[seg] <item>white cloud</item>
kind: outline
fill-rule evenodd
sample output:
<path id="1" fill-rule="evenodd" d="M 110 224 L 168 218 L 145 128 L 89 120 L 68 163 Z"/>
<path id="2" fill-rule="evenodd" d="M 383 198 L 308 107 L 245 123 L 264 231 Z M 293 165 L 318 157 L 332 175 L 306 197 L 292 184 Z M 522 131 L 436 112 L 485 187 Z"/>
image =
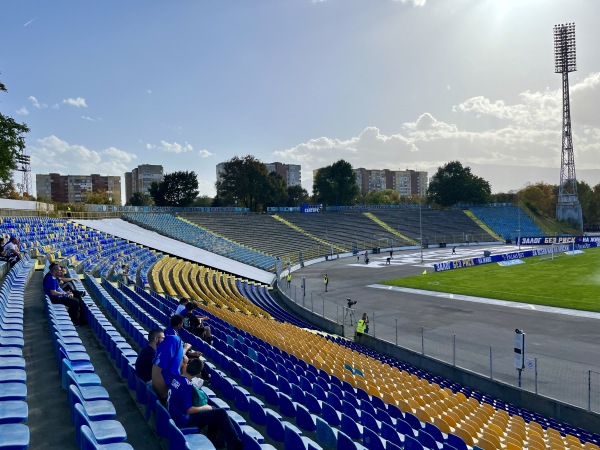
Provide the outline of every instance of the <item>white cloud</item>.
<path id="1" fill-rule="evenodd" d="M 137 156 L 131 153 L 112 147 L 101 150 L 93 150 L 81 145 L 70 144 L 56 136 L 52 135 L 38 140 L 27 146 L 31 159 L 32 171 L 36 173 L 55 173 L 76 175 L 81 174 L 86 175 L 94 173 L 105 175 L 122 176 L 128 169 L 129 165 Z"/>
<path id="2" fill-rule="evenodd" d="M 82 115 L 81 118 L 88 121 L 95 122 L 95 119 L 92 118 L 88 116 Z"/>
<path id="3" fill-rule="evenodd" d="M 156 146 L 152 144 L 148 143 L 147 142 L 145 146 L 147 150 L 152 150 L 156 148 Z"/>
<path id="4" fill-rule="evenodd" d="M 29 113 L 29 112 L 25 106 L 22 107 L 16 110 L 16 114 L 19 115 L 28 115 Z"/>
<path id="5" fill-rule="evenodd" d="M 159 145 L 156 147 L 159 149 L 169 153 L 184 153 L 188 152 L 193 151 L 193 146 L 187 142 L 180 144 L 176 142 L 171 143 L 161 140 Z"/>
<path id="6" fill-rule="evenodd" d="M 71 98 L 63 99 L 63 103 L 72 106 L 78 107 L 83 107 L 87 108 L 86 99 L 81 97 L 76 97 L 78 98 Z"/>
<path id="7" fill-rule="evenodd" d="M 332 163 L 343 158 L 352 164 L 354 168 L 363 167 L 370 169 L 391 169 L 406 168 L 418 170 L 434 169 L 452 160 L 459 160 L 467 165 L 472 164 L 487 168 L 488 172 L 477 175 L 493 178 L 493 165 L 539 168 L 556 168 L 557 172 L 560 166 L 562 110 L 562 93 L 558 90 L 548 90 L 544 92 L 522 92 L 516 104 L 508 104 L 502 100 L 493 100 L 480 96 L 469 99 L 451 108 L 461 126 L 436 119 L 432 114 L 425 112 L 413 122 L 404 123 L 401 133 L 385 135 L 377 127 L 367 127 L 357 136 L 346 139 L 319 137 L 273 154 L 285 162 L 302 164 L 304 187 L 310 190 L 312 183 L 312 170 Z M 595 73 L 571 87 L 571 98 L 575 159 L 578 169 L 600 169 L 600 161 L 597 156 L 600 150 L 600 117 L 597 113 L 597 106 L 600 102 L 600 74 Z M 513 180 L 517 189 L 526 181 L 536 182 L 534 178 L 530 180 Z"/>
<path id="8" fill-rule="evenodd" d="M 47 108 L 47 105 L 43 103 L 39 102 L 37 98 L 33 96 L 29 96 L 28 99 L 36 109 L 40 109 Z"/>
<path id="9" fill-rule="evenodd" d="M 411 4 L 415 7 L 421 7 L 425 6 L 426 2 L 426 0 L 394 0 L 395 2 L 404 4 L 409 3 L 413 3 Z"/>
<path id="10" fill-rule="evenodd" d="M 151 89 L 147 89 L 146 91 L 148 94 L 152 94 L 152 90 Z"/>
<path id="11" fill-rule="evenodd" d="M 56 103 L 57 104 L 53 104 L 51 107 L 51 109 L 59 109 L 60 107 L 60 105 Z"/>
<path id="12" fill-rule="evenodd" d="M 205 158 L 215 156 L 215 154 L 210 152 L 207 150 L 203 149 L 203 150 L 198 151 L 198 153 L 201 158 Z"/>

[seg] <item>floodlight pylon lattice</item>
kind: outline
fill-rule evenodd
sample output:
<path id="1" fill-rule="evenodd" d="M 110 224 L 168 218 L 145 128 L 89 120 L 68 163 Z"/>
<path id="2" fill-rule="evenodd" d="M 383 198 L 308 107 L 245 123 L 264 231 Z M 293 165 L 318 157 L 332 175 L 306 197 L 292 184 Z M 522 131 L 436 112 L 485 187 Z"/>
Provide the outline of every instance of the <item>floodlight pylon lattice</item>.
<path id="1" fill-rule="evenodd" d="M 31 195 L 32 193 L 31 177 L 31 173 L 30 156 L 25 154 L 23 151 L 16 155 L 16 171 L 22 172 L 22 182 L 19 186 L 20 193 L 23 197 L 24 194 Z"/>
<path id="2" fill-rule="evenodd" d="M 556 215 L 558 220 L 566 220 L 583 226 L 582 211 L 578 198 L 572 138 L 568 73 L 576 70 L 575 27 L 574 23 L 556 25 L 554 29 L 555 73 L 562 73 L 563 104 L 562 115 L 563 120 L 562 129 L 562 142 L 561 161 L 560 180 Z"/>

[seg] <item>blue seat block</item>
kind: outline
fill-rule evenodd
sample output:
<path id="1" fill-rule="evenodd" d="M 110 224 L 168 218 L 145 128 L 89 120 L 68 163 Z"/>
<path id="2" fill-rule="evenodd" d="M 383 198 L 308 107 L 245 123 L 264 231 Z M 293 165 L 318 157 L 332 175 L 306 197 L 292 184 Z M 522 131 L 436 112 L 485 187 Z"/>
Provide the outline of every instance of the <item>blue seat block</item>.
<path id="1" fill-rule="evenodd" d="M 11 400 L 25 400 L 27 395 L 27 388 L 25 383 L 15 382 L 9 383 L 3 383 L 0 387 L 0 401 Z"/>

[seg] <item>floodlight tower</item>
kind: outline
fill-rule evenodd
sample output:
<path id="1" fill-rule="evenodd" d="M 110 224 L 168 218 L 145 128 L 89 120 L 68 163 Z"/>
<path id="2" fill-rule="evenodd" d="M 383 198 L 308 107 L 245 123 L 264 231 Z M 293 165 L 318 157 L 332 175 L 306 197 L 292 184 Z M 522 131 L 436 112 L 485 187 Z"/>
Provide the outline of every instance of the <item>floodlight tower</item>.
<path id="1" fill-rule="evenodd" d="M 556 25 L 554 29 L 555 73 L 562 73 L 563 107 L 562 143 L 561 162 L 560 181 L 556 214 L 557 219 L 575 222 L 583 227 L 582 211 L 577 192 L 577 185 L 573 152 L 570 107 L 568 73 L 576 70 L 575 27 L 574 23 Z"/>
<path id="2" fill-rule="evenodd" d="M 32 195 L 31 177 L 31 173 L 30 156 L 25 154 L 24 151 L 22 151 L 16 155 L 16 163 L 17 165 L 15 170 L 19 171 L 23 173 L 22 178 L 22 182 L 19 187 L 21 196 L 25 194 Z"/>

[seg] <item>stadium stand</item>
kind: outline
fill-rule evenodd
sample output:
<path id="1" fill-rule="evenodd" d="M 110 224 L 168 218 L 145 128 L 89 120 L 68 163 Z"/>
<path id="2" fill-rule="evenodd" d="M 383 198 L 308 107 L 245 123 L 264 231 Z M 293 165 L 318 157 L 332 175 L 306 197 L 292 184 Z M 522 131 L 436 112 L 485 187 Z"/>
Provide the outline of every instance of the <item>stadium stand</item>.
<path id="1" fill-rule="evenodd" d="M 72 263 L 85 271 L 85 281 L 95 301 L 86 304 L 90 328 L 104 346 L 124 382 L 141 405 L 145 405 L 154 429 L 170 448 L 180 448 L 184 441 L 210 449 L 213 445 L 189 430 L 177 430 L 150 390 L 144 390 L 131 367 L 137 354 L 131 343 L 143 346 L 149 329 L 164 326 L 178 301 L 171 295 L 189 295 L 197 301 L 199 314 L 208 315 L 213 331 L 213 346 L 182 330 L 182 338 L 204 353 L 211 376 L 211 387 L 206 390 L 212 404 L 226 408 L 244 435 L 245 448 L 272 448 L 267 439 L 279 448 L 409 448 L 440 449 L 545 448 L 598 450 L 600 436 L 510 405 L 377 353 L 350 340 L 321 333 L 296 320 L 276 304 L 265 288 L 218 271 L 166 256 L 150 267 L 149 281 L 163 294 L 139 286 L 115 285 L 105 277 L 99 282 L 94 276 L 104 271 L 107 261 L 118 261 L 139 248 L 111 236 L 70 222 L 32 219 L 9 221 L 6 233 L 30 234 L 35 245 L 26 244 L 29 251 Z M 132 448 L 123 442 L 128 436 L 110 407 L 111 401 L 63 307 L 45 302 L 57 362 L 76 426 L 76 439 L 90 449 L 114 442 L 120 448 Z M 24 363 L 10 353 L 19 348 L 19 326 L 19 308 L 13 293 L 26 285 L 26 276 L 19 279 L 17 265 L 5 279 L 8 302 L 3 295 L 0 312 L 2 331 L 0 374 L 24 379 Z M 4 438 L 26 429 L 20 426 L 0 434 L 0 448 Z M 2 429 L 2 403 L 6 400 L 0 399 L 0 433 Z M 27 259 L 24 263 L 30 272 L 35 264 Z M 27 414 L 20 414 L 15 420 L 21 423 Z M 19 411 L 11 406 L 3 410 Z"/>
<path id="2" fill-rule="evenodd" d="M 517 236 L 527 237 L 544 236 L 545 234 L 532 220 L 527 213 L 517 206 L 496 206 L 492 207 L 473 207 L 469 209 L 484 223 L 496 233 L 505 239 L 514 241 Z"/>
<path id="3" fill-rule="evenodd" d="M 274 270 L 275 262 L 275 258 L 264 253 L 245 247 L 234 242 L 209 232 L 188 222 L 168 214 L 127 214 L 123 217 L 129 221 L 156 231 L 179 240 L 228 258 L 261 268 L 265 270 Z"/>
<path id="4" fill-rule="evenodd" d="M 303 233 L 291 228 L 283 223 L 273 219 L 272 215 L 256 214 L 222 213 L 216 214 L 184 213 L 178 215 L 213 233 L 221 235 L 241 244 L 254 249 L 259 249 L 278 258 L 300 249 L 318 246 L 320 242 Z"/>

